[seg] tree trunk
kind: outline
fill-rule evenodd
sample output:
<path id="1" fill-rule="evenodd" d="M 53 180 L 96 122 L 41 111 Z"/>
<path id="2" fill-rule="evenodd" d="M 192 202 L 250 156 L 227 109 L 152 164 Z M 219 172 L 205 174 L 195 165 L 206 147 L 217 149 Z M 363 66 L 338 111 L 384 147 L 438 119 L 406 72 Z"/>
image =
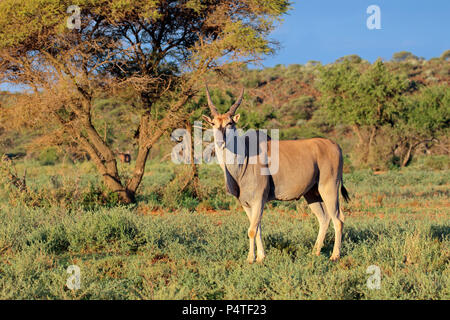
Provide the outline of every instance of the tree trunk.
<path id="1" fill-rule="evenodd" d="M 127 184 L 123 184 L 120 178 L 114 153 L 102 138 L 92 124 L 90 120 L 89 114 L 80 111 L 77 115 L 79 117 L 81 126 L 76 129 L 69 124 L 67 124 L 71 131 L 74 132 L 74 136 L 80 143 L 89 155 L 96 166 L 99 172 L 103 177 L 106 187 L 111 191 L 118 194 L 121 203 L 128 204 L 136 201 L 135 196 L 138 188 L 142 180 L 145 170 L 145 165 L 151 148 L 154 144 L 167 130 L 171 128 L 177 118 L 173 115 L 177 113 L 182 106 L 192 97 L 193 93 L 189 91 L 176 103 L 175 103 L 169 111 L 172 115 L 164 120 L 154 132 L 150 132 L 150 111 L 146 111 L 141 117 L 139 128 L 137 134 L 139 141 L 139 148 L 134 170 L 132 176 Z"/>
<path id="2" fill-rule="evenodd" d="M 401 167 L 405 167 L 408 163 L 409 162 L 411 157 L 411 153 L 413 149 L 413 145 L 414 144 L 410 143 L 406 154 L 403 159 L 401 163 Z"/>
<path id="3" fill-rule="evenodd" d="M 90 156 L 100 174 L 102 175 L 105 185 L 109 190 L 118 194 L 120 202 L 127 204 L 134 201 L 134 197 L 128 193 L 126 189 L 123 186 L 118 175 L 110 171 L 105 165 L 104 161 L 99 153 L 90 141 L 83 137 L 79 137 L 80 141 L 84 148 Z M 112 167 L 111 163 L 108 167 Z M 117 173 L 117 166 L 115 170 Z M 114 164 L 116 164 L 114 158 Z"/>
<path id="4" fill-rule="evenodd" d="M 198 168 L 196 162 L 195 164 L 194 149 L 194 138 L 192 135 L 192 124 L 188 121 L 186 122 L 187 130 L 188 134 L 191 136 L 191 140 L 190 157 L 192 180 L 195 196 L 200 199 L 201 197 L 200 191 L 199 189 L 199 185 Z"/>
<path id="5" fill-rule="evenodd" d="M 376 126 L 372 128 L 369 138 L 366 150 L 365 157 L 364 155 L 365 162 L 363 162 L 367 164 L 372 154 L 373 144 L 377 131 L 378 128 Z"/>
<path id="6" fill-rule="evenodd" d="M 114 154 L 108 145 L 102 139 L 88 118 L 82 122 L 83 128 L 86 132 L 88 138 L 81 138 L 84 147 L 90 156 L 100 173 L 103 177 L 106 187 L 113 192 L 118 194 L 120 202 L 127 204 L 135 201 L 134 194 L 128 192 L 120 180 L 119 174 L 118 172 L 116 159 Z"/>
<path id="7" fill-rule="evenodd" d="M 358 125 L 353 125 L 352 127 L 358 138 L 359 142 L 359 146 L 363 146 L 364 144 L 364 140 L 359 127 Z"/>
<path id="8" fill-rule="evenodd" d="M 139 149 L 133 174 L 126 187 L 127 193 L 134 196 L 142 180 L 145 171 L 145 167 L 149 152 L 154 144 L 166 131 L 172 127 L 173 123 L 171 122 L 175 117 L 173 116 L 165 119 L 163 123 L 159 125 L 158 129 L 151 133 L 150 130 L 150 111 L 146 111 L 141 117 L 138 134 L 139 144 Z M 174 113 L 178 112 L 181 107 L 185 104 L 192 95 L 193 94 L 184 94 L 180 101 L 174 104 L 169 112 Z"/>
<path id="9" fill-rule="evenodd" d="M 405 156 L 404 156 L 403 160 L 401 164 L 401 167 L 405 167 L 408 164 L 412 157 L 415 152 L 421 144 L 425 144 L 434 140 L 434 138 L 430 139 L 427 139 L 414 143 L 411 141 L 409 142 L 409 146 Z"/>
<path id="10" fill-rule="evenodd" d="M 362 157 L 360 159 L 363 164 L 367 163 L 368 149 L 367 150 L 368 144 L 364 138 L 364 137 L 359 126 L 360 125 L 354 124 L 356 125 L 352 125 L 352 128 L 358 138 L 358 142 L 357 147 L 363 149 Z"/>

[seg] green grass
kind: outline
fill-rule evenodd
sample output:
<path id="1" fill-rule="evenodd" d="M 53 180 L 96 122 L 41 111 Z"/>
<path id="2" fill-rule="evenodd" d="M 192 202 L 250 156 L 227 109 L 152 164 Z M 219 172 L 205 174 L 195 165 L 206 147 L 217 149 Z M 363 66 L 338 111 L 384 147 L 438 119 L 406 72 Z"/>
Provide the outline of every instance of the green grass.
<path id="1" fill-rule="evenodd" d="M 169 208 L 163 205 L 165 188 L 180 172 L 179 165 L 149 163 L 137 205 L 127 207 L 114 205 L 108 202 L 94 207 L 85 203 L 94 190 L 102 190 L 91 164 L 41 166 L 37 163 L 26 162 L 17 164 L 19 174 L 26 166 L 29 187 L 35 195 L 32 201 L 13 196 L 14 191 L 4 184 L 0 195 L 0 299 L 450 299 L 450 259 L 449 170 L 429 170 L 418 166 L 374 176 L 370 171 L 358 171 L 344 175 L 345 184 L 352 198 L 350 203 L 342 205 L 345 217 L 342 257 L 338 263 L 329 261 L 333 243 L 333 230 L 329 229 L 322 254 L 319 258 L 311 254 L 319 226 L 303 200 L 295 202 L 273 202 L 267 205 L 263 220 L 263 238 L 267 257 L 264 263 L 249 265 L 246 261 L 248 246 L 246 215 L 233 198 L 224 194 L 223 176 L 218 166 L 204 165 L 200 167 L 200 181 L 205 200 L 189 199 L 189 192 L 177 196 L 184 200 Z M 73 291 L 65 287 L 69 275 L 66 271 L 71 264 L 81 268 L 81 289 Z M 371 264 L 381 269 L 381 289 L 369 289 L 366 284 L 370 275 L 365 272 Z"/>

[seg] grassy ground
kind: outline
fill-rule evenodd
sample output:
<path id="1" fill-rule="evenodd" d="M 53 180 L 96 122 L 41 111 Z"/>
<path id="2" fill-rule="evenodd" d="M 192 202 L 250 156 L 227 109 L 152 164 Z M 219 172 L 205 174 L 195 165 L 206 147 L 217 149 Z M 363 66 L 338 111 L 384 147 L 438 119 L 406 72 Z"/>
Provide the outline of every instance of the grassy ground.
<path id="1" fill-rule="evenodd" d="M 0 194 L 0 299 L 450 299 L 450 233 L 449 192 L 450 170 L 431 170 L 419 165 L 400 171 L 392 171 L 376 175 L 366 170 L 345 174 L 344 179 L 353 201 L 342 205 L 346 220 L 341 261 L 334 263 L 329 261 L 333 243 L 333 231 L 330 227 L 322 255 L 318 257 L 311 254 L 319 225 L 303 200 L 295 202 L 273 202 L 267 205 L 263 221 L 263 238 L 267 257 L 264 264 L 247 265 L 246 260 L 248 247 L 246 215 L 233 198 L 224 194 L 223 177 L 218 166 L 202 165 L 200 171 L 202 202 L 186 193 L 178 194 L 176 179 L 183 170 L 172 164 L 149 163 L 138 205 L 125 207 L 115 206 L 113 198 L 104 197 L 98 187 L 96 174 L 90 164 L 43 166 L 27 162 L 18 164 L 19 174 L 26 166 L 29 188 L 34 192 L 29 196 L 20 195 L 4 184 Z M 66 287 L 69 265 L 78 265 L 81 271 L 81 289 L 73 291 Z M 366 283 L 371 274 L 365 272 L 370 265 L 379 266 L 381 273 L 380 289 L 369 289 Z"/>

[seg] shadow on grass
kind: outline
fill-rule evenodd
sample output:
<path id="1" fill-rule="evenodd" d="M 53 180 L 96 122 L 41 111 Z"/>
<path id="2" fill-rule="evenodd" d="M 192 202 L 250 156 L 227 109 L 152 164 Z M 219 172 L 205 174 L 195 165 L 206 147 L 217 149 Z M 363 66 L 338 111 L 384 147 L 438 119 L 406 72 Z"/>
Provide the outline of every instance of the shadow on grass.
<path id="1" fill-rule="evenodd" d="M 351 226 L 349 226 L 344 228 L 343 237 L 343 242 L 347 241 L 350 242 L 356 243 L 360 243 L 368 241 L 375 242 L 379 240 L 381 236 L 385 234 L 386 233 L 381 230 L 365 229 L 357 229 Z"/>
<path id="2" fill-rule="evenodd" d="M 314 247 L 316 238 L 312 239 L 304 239 L 301 244 L 295 242 L 289 239 L 287 235 L 281 233 L 277 233 L 266 236 L 264 240 L 264 244 L 265 248 L 269 250 L 273 248 L 281 252 L 288 254 L 293 261 L 301 255 L 303 255 L 305 247 L 310 254 L 313 254 Z M 327 233 L 323 246 L 321 250 L 321 255 L 329 258 L 332 254 L 334 246 L 334 234 Z"/>
<path id="3" fill-rule="evenodd" d="M 442 242 L 443 241 L 448 238 L 450 238 L 450 226 L 442 225 L 434 225 L 430 227 L 430 233 L 432 238 L 437 239 Z"/>
<path id="4" fill-rule="evenodd" d="M 295 258 L 297 254 L 297 249 L 298 251 L 297 245 L 293 243 L 293 241 L 288 238 L 287 237 L 287 236 L 281 233 L 277 233 L 275 234 L 271 234 L 264 238 L 264 245 L 265 245 L 267 249 L 269 249 L 273 248 L 286 253 L 293 258 Z"/>
<path id="5" fill-rule="evenodd" d="M 448 190 L 433 190 L 425 192 L 420 192 L 420 198 L 423 199 L 432 199 L 438 197 L 450 197 L 450 191 Z M 390 197 L 403 198 L 407 198 L 409 199 L 418 197 L 417 196 L 417 192 L 413 191 L 406 191 L 404 192 L 387 192 L 386 195 Z"/>

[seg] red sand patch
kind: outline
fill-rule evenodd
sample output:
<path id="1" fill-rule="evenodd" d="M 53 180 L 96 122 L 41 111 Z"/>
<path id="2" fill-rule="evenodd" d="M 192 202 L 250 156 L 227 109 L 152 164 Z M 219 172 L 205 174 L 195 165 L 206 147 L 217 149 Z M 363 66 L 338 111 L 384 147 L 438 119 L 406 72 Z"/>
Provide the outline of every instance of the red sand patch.
<path id="1" fill-rule="evenodd" d="M 155 209 L 151 207 L 149 207 L 145 205 L 140 205 L 137 210 L 139 215 L 162 215 L 166 213 L 168 212 L 161 209 Z"/>

